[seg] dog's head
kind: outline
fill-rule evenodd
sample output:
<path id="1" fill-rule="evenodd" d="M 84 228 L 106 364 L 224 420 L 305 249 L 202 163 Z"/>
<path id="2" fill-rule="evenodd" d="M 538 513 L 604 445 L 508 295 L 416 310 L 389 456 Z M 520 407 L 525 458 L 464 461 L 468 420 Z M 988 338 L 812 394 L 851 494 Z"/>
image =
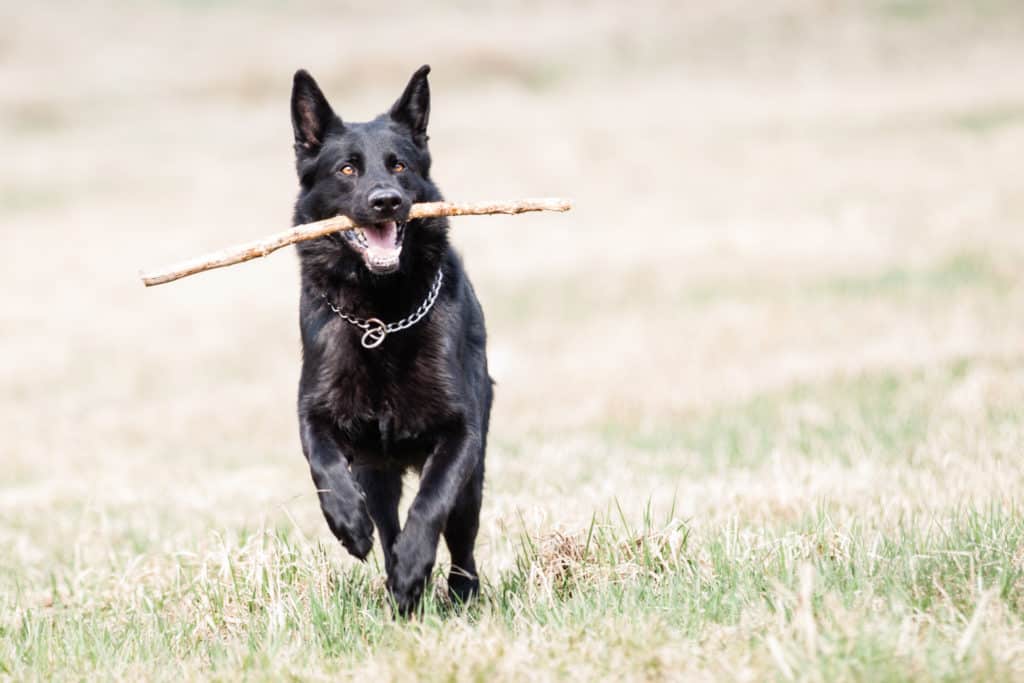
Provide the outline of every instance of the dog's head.
<path id="1" fill-rule="evenodd" d="M 440 197 L 429 176 L 431 159 L 428 151 L 426 130 L 429 116 L 430 96 L 427 76 L 431 68 L 425 65 L 415 72 L 402 94 L 387 113 L 365 123 L 344 122 L 336 115 L 312 76 L 302 69 L 295 74 L 291 102 L 297 167 L 301 188 L 296 208 L 296 222 L 310 222 L 344 214 L 360 226 L 355 230 L 341 233 L 341 239 L 350 251 L 347 257 L 358 256 L 370 272 L 381 276 L 398 270 L 411 204 L 422 201 L 432 201 Z"/>

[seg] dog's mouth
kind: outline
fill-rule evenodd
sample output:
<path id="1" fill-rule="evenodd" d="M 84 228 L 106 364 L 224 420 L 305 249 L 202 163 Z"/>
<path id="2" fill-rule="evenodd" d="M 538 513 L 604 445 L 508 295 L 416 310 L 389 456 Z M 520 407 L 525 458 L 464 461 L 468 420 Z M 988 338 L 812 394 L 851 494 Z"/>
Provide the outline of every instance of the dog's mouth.
<path id="1" fill-rule="evenodd" d="M 392 220 L 374 224 L 362 225 L 342 233 L 343 237 L 348 245 L 361 255 L 367 268 L 375 274 L 384 274 L 391 273 L 398 269 L 406 223 Z"/>

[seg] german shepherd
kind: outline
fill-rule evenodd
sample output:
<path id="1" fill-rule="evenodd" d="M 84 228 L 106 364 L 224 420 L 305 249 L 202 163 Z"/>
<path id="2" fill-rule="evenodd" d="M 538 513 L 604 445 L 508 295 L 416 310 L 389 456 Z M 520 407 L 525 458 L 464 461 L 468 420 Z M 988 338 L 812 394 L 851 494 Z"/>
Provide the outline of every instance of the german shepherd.
<path id="1" fill-rule="evenodd" d="M 485 448 L 493 393 L 486 360 L 486 332 L 482 310 L 458 255 L 447 242 L 448 222 L 442 218 L 407 220 L 412 203 L 442 200 L 441 193 L 431 179 L 427 129 L 430 105 L 427 65 L 416 71 L 391 110 L 366 123 L 347 122 L 337 116 L 311 75 L 302 69 L 294 75 L 291 109 L 300 192 L 293 212 L 295 225 L 344 214 L 360 226 L 354 231 L 332 234 L 297 245 L 301 270 L 300 322 L 303 355 L 298 397 L 300 439 L 329 529 L 352 555 L 364 560 L 372 548 L 374 524 L 380 536 L 390 594 L 399 613 L 406 616 L 417 608 L 434 566 L 439 539 L 443 535 L 452 557 L 447 589 L 454 602 L 466 602 L 480 590 L 474 554 L 482 496 Z M 398 512 L 403 473 L 410 468 L 420 473 L 419 487 L 402 527 Z"/>

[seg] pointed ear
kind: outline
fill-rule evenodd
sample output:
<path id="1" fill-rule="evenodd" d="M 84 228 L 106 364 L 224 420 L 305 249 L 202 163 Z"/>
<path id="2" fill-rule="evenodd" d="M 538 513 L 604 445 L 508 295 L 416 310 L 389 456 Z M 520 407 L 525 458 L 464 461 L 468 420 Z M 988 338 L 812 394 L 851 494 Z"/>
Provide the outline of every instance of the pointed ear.
<path id="1" fill-rule="evenodd" d="M 291 102 L 291 113 L 296 149 L 315 150 L 322 144 L 327 128 L 336 116 L 313 77 L 303 69 L 294 74 Z"/>
<path id="2" fill-rule="evenodd" d="M 429 117 L 430 103 L 430 95 L 427 77 L 430 71 L 430 65 L 424 65 L 414 73 L 401 96 L 392 107 L 390 111 L 390 116 L 393 120 L 406 126 L 411 130 L 418 145 L 423 146 L 427 140 L 426 131 Z"/>

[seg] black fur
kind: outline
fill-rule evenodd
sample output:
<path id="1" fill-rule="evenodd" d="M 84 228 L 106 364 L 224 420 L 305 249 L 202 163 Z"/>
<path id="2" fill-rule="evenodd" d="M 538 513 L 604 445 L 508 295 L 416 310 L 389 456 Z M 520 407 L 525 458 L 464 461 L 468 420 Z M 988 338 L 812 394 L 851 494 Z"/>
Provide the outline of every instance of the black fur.
<path id="1" fill-rule="evenodd" d="M 298 402 L 301 441 L 329 528 L 351 554 L 362 559 L 371 551 L 374 524 L 379 532 L 387 571 L 387 584 L 399 613 L 414 611 L 431 573 L 442 533 L 453 558 L 448 589 L 454 600 L 467 601 L 479 588 L 474 552 L 483 487 L 484 457 L 493 390 L 486 359 L 486 334 L 482 311 L 460 260 L 448 243 L 446 219 L 421 219 L 405 224 L 398 270 L 383 275 L 371 270 L 358 252 L 337 234 L 299 244 L 301 279 L 300 320 L 303 356 Z M 426 131 L 430 98 L 426 66 L 417 71 L 391 110 L 367 123 L 341 122 L 308 72 L 295 74 L 291 107 L 300 190 L 293 219 L 297 225 L 342 214 L 369 225 L 383 217 L 372 205 L 370 194 L 393 193 L 395 206 L 384 211 L 401 225 L 412 203 L 442 199 L 432 180 Z M 389 335 L 378 349 L 364 349 L 359 342 L 363 332 L 337 317 L 322 297 L 351 315 L 393 322 L 410 315 L 424 300 L 439 268 L 443 271 L 443 286 L 429 315 L 409 329 Z M 410 468 L 420 472 L 420 484 L 403 528 L 397 519 L 403 472 Z"/>

